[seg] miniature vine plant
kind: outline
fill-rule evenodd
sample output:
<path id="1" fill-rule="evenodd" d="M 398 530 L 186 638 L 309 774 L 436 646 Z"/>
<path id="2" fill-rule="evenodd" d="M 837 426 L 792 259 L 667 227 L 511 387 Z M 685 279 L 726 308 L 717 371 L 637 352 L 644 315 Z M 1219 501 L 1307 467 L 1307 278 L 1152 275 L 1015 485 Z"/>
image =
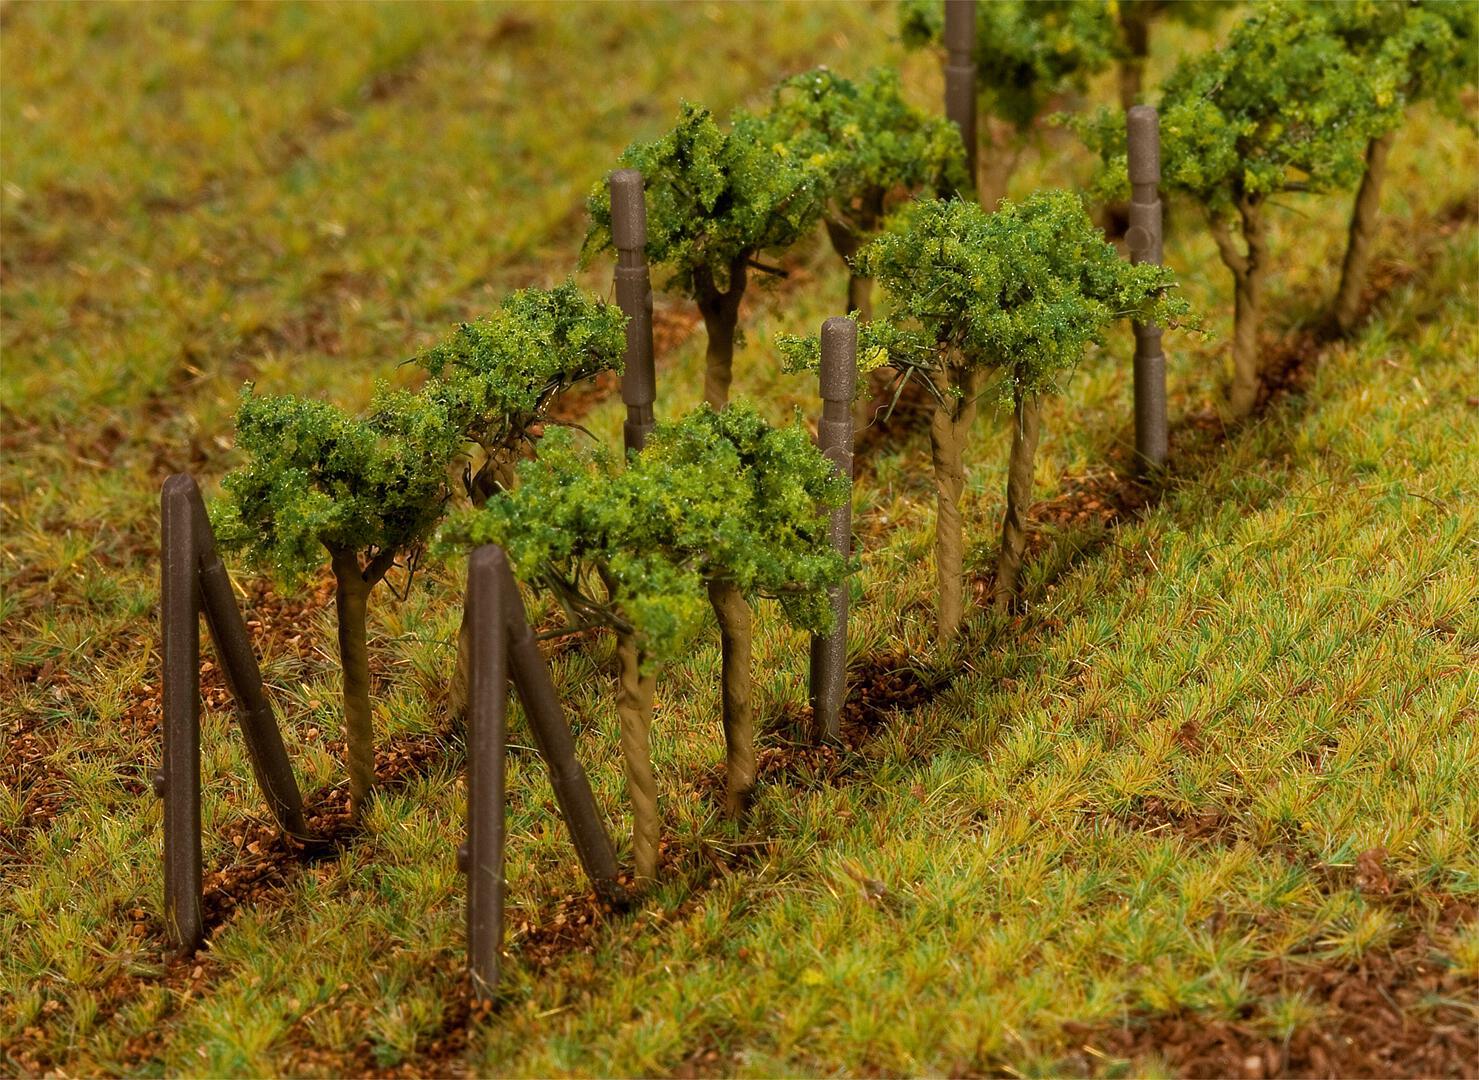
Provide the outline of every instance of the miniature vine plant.
<path id="1" fill-rule="evenodd" d="M 327 555 L 333 573 L 343 691 L 351 817 L 358 818 L 374 781 L 374 751 L 367 636 L 368 601 L 372 592 L 398 562 L 413 568 L 450 495 L 446 477 L 462 441 L 440 404 L 425 396 L 378 387 L 366 416 L 350 415 L 325 402 L 288 396 L 258 396 L 247 386 L 236 417 L 236 442 L 247 461 L 223 479 L 224 493 L 212 516 L 221 547 L 244 552 L 251 564 L 292 585 L 319 567 Z"/>
<path id="2" fill-rule="evenodd" d="M 562 391 L 607 371 L 620 372 L 623 366 L 625 317 L 617 307 L 583 294 L 573 282 L 567 282 L 553 289 L 528 288 L 511 293 L 490 316 L 458 325 L 450 336 L 416 359 L 431 375 L 425 392 L 444 405 L 450 421 L 480 458 L 477 468 L 464 471 L 464 487 L 475 506 L 512 484 L 514 463 L 526 454 L 547 418 L 549 407 Z"/>
<path id="3" fill-rule="evenodd" d="M 1338 334 L 1350 334 L 1358 319 L 1369 268 L 1388 156 L 1407 106 L 1422 100 L 1433 100 L 1446 112 L 1461 115 L 1460 91 L 1476 83 L 1476 59 L 1479 55 L 1479 6 L 1467 0 L 1364 0 L 1320 7 L 1335 34 L 1360 61 L 1377 88 L 1378 105 L 1395 100 L 1403 107 L 1381 114 L 1389 123 L 1372 134 L 1365 147 L 1364 168 L 1354 201 L 1339 284 L 1331 312 L 1331 322 Z"/>
<path id="4" fill-rule="evenodd" d="M 1267 217 L 1270 201 L 1288 193 L 1327 192 L 1350 187 L 1362 173 L 1367 140 L 1392 125 L 1401 103 L 1381 73 L 1369 70 L 1331 30 L 1327 7 L 1268 3 L 1259 7 L 1233 30 L 1225 46 L 1182 62 L 1165 85 L 1159 108 L 1163 188 L 1186 193 L 1203 206 L 1222 261 L 1234 277 L 1235 293 L 1232 376 L 1226 407 L 1234 418 L 1245 417 L 1257 403 L 1262 378 L 1258 343 L 1266 285 L 1271 269 Z M 1106 164 L 1098 184 L 1102 193 L 1127 194 L 1124 118 L 1120 112 L 1106 110 L 1073 124 Z M 1241 226 L 1242 248 L 1233 237 L 1233 222 Z"/>
<path id="5" fill-rule="evenodd" d="M 942 644 L 956 637 L 964 613 L 962 497 L 965 445 L 981 399 L 988 393 L 1013 411 L 1012 438 L 1001 546 L 996 565 L 994 605 L 1005 609 L 1013 603 L 1023 556 L 1034 460 L 1040 432 L 1040 396 L 1060 391 L 1064 377 L 1115 320 L 1129 318 L 1167 323 L 1188 310 L 1184 301 L 1170 294 L 1174 280 L 1164 267 L 1126 262 L 1092 225 L 1078 196 L 1064 192 L 1042 192 L 1017 205 L 1005 199 L 992 215 L 973 203 L 952 200 L 923 202 L 900 215 L 900 223 L 860 252 L 862 267 L 877 277 L 890 301 L 892 316 L 860 327 L 859 353 L 869 368 L 888 363 L 905 379 L 919 377 L 934 399 L 931 444 L 937 503 L 935 546 L 938 586 L 937 631 Z M 800 338 L 782 338 L 781 347 L 792 369 L 816 367 L 817 347 Z"/>
<path id="6" fill-rule="evenodd" d="M 879 67 L 855 83 L 822 67 L 784 80 L 775 88 L 766 118 L 776 140 L 820 167 L 825 177 L 823 218 L 833 249 L 850 269 L 846 312 L 858 312 L 864 321 L 872 317 L 871 280 L 857 272 L 850 263 L 859 248 L 880 230 L 886 213 L 900 200 L 924 189 L 969 190 L 971 182 L 965 174 L 964 153 L 958 129 L 943 118 L 927 115 L 905 101 L 897 72 Z"/>
<path id="7" fill-rule="evenodd" d="M 975 63 L 982 111 L 997 123 L 984 126 L 991 132 L 979 179 L 980 201 L 990 209 L 1002 197 L 1035 125 L 1056 98 L 1066 92 L 1084 89 L 1090 76 L 1108 67 L 1119 51 L 1119 31 L 1108 5 L 1096 0 L 985 0 L 976 4 Z M 901 37 L 908 47 L 939 45 L 945 28 L 943 0 L 902 0 L 899 13 Z"/>
<path id="8" fill-rule="evenodd" d="M 707 340 L 704 398 L 717 409 L 727 404 L 741 305 L 750 270 L 781 274 L 777 269 L 759 261 L 762 252 L 783 250 L 813 228 L 820 216 L 824 177 L 817 164 L 791 153 L 786 146 L 768 137 L 763 120 L 751 114 L 737 111 L 728 130 L 722 129 L 707 109 L 684 102 L 675 128 L 653 142 L 633 144 L 621 155 L 619 166 L 640 169 L 645 181 L 647 204 L 647 257 L 653 264 L 666 265 L 671 273 L 666 286 L 694 299 L 706 324 Z M 587 203 L 591 220 L 583 247 L 583 260 L 612 246 L 609 187 L 604 178 L 593 190 Z"/>
<path id="9" fill-rule="evenodd" d="M 528 288 L 511 293 L 490 316 L 456 326 L 451 335 L 416 359 L 430 375 L 425 392 L 442 405 L 469 452 L 470 461 L 463 474 L 464 489 L 475 507 L 513 485 L 515 463 L 527 455 L 548 416 L 549 408 L 560 393 L 603 372 L 623 370 L 625 317 L 617 307 L 585 295 L 569 281 L 553 289 Z M 457 664 L 450 690 L 449 713 L 460 718 L 466 700 L 472 633 L 464 613 L 458 636 Z"/>
<path id="10" fill-rule="evenodd" d="M 650 761 L 650 733 L 657 666 L 678 656 L 703 625 L 708 608 L 718 615 L 722 648 L 722 695 L 730 813 L 744 810 L 755 781 L 751 659 L 751 604 L 760 597 L 776 598 L 787 621 L 800 629 L 824 632 L 832 619 L 828 590 L 842 581 L 847 565 L 827 540 L 827 514 L 847 496 L 847 487 L 799 424 L 777 429 L 765 423 L 749 404 L 738 402 L 718 414 L 706 405 L 676 421 L 658 424 L 624 470 L 603 451 L 579 452 L 564 431 L 547 436 L 537 459 L 519 466 L 520 484 L 510 495 L 452 518 L 442 534 L 448 544 L 471 545 L 493 542 L 505 547 L 520 578 L 555 595 L 575 625 L 605 624 L 617 634 L 619 667 L 617 705 L 634 827 L 633 852 L 639 878 L 655 876 L 659 831 L 656 784 Z"/>

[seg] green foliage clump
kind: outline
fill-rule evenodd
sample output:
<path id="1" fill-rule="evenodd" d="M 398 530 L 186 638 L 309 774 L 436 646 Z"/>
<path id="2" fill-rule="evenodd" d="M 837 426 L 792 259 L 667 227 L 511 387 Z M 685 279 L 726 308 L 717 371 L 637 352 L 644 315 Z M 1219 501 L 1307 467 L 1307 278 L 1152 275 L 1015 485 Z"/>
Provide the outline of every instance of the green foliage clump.
<path id="1" fill-rule="evenodd" d="M 729 131 L 723 130 L 707 108 L 684 102 L 675 127 L 655 141 L 630 145 L 619 158 L 619 166 L 641 170 L 647 190 L 647 259 L 672 271 L 668 285 L 699 301 L 707 289 L 728 290 L 732 273 L 759 251 L 786 248 L 817 223 L 821 210 L 824 176 L 818 164 L 793 154 L 787 146 L 768 137 L 763 120 L 749 113 L 735 112 Z M 591 221 L 581 250 L 584 260 L 612 246 L 610 196 L 605 179 L 594 187 L 586 202 Z"/>
<path id="2" fill-rule="evenodd" d="M 545 438 L 538 459 L 520 465 L 518 489 L 484 508 L 454 515 L 442 531 L 442 544 L 465 546 L 496 542 L 506 549 L 520 578 L 549 588 L 577 621 L 603 621 L 637 637 L 646 656 L 657 661 L 671 659 L 700 627 L 708 609 L 707 584 L 715 580 L 736 586 L 745 596 L 778 598 L 789 622 L 800 628 L 824 632 L 831 618 L 826 591 L 842 579 L 846 564 L 827 542 L 827 513 L 847 497 L 847 486 L 799 425 L 772 427 L 747 403 L 738 402 L 719 413 L 705 406 L 676 421 L 659 423 L 625 469 L 603 451 L 580 451 L 565 430 Z M 595 596 L 609 590 L 608 603 Z"/>
<path id="3" fill-rule="evenodd" d="M 1378 94 L 1400 93 L 1403 105 L 1430 98 L 1450 113 L 1458 107 L 1461 89 L 1479 82 L 1479 6 L 1467 0 L 1349 0 L 1339 4 L 1307 4 L 1328 22 L 1329 28 L 1380 82 Z M 1386 114 L 1395 123 L 1401 112 L 1390 112 Z"/>
<path id="4" fill-rule="evenodd" d="M 490 316 L 458 325 L 450 337 L 419 356 L 417 361 L 431 376 L 425 393 L 441 404 L 454 428 L 483 451 L 484 461 L 477 474 L 467 477 L 468 491 L 478 503 L 506 484 L 513 459 L 532 436 L 530 429 L 542 421 L 551 402 L 561 391 L 602 372 L 623 370 L 625 317 L 617 307 L 585 295 L 569 280 L 551 290 L 531 288 L 513 292 Z"/>
<path id="5" fill-rule="evenodd" d="M 859 311 L 865 320 L 872 317 L 871 282 L 852 267 L 850 259 L 881 225 L 891 203 L 925 188 L 963 191 L 972 188 L 958 129 L 946 119 L 921 112 L 905 101 L 897 72 L 879 67 L 856 83 L 821 67 L 783 81 L 774 91 L 765 120 L 775 140 L 823 171 L 825 178 L 825 224 L 834 250 L 850 267 L 846 312 Z"/>
<path id="6" fill-rule="evenodd" d="M 848 565 L 829 543 L 829 513 L 848 497 L 849 488 L 800 425 L 771 428 L 749 404 L 737 403 L 717 412 L 706 404 L 678 421 L 658 424 L 622 470 L 609 453 L 576 451 L 568 432 L 554 432 L 536 460 L 522 464 L 517 489 L 483 509 L 454 516 L 442 533 L 445 545 L 502 544 L 520 577 L 551 591 L 576 625 L 605 625 L 617 632 L 617 708 L 633 821 L 633 855 L 639 881 L 656 874 L 660 830 L 657 787 L 649 755 L 656 665 L 674 657 L 698 630 L 711 606 L 719 623 L 729 811 L 742 814 L 754 784 L 751 601 L 761 597 L 776 598 L 791 625 L 819 632 L 831 628 L 830 590 L 839 585 Z"/>
<path id="7" fill-rule="evenodd" d="M 1008 404 L 1017 396 L 1058 392 L 1062 377 L 1078 363 L 1089 344 L 1100 342 L 1108 324 L 1124 318 L 1168 324 L 1189 311 L 1185 301 L 1171 292 L 1175 279 L 1169 270 L 1149 263 L 1129 264 L 1090 222 L 1080 198 L 1068 192 L 1041 192 L 1018 204 L 1003 202 L 995 214 L 960 200 L 928 200 L 904 210 L 895 226 L 861 251 L 859 263 L 878 279 L 890 296 L 892 318 L 860 327 L 859 364 L 865 369 L 886 362 L 928 380 L 937 397 L 958 396 L 959 388 L 940 376 L 947 366 L 992 369 L 1004 374 L 995 391 Z M 791 368 L 815 368 L 820 362 L 816 339 L 783 337 L 780 344 Z"/>
<path id="8" fill-rule="evenodd" d="M 259 396 L 246 386 L 236 418 L 236 444 L 247 460 L 223 479 L 224 498 L 213 507 L 213 525 L 222 548 L 244 552 L 251 564 L 291 584 L 322 565 L 325 551 L 365 553 L 381 577 L 398 555 L 416 550 L 435 526 L 448 499 L 447 470 L 462 441 L 442 405 L 426 397 L 378 386 L 368 415 L 352 416 L 326 402 L 289 396 Z"/>
<path id="9" fill-rule="evenodd" d="M 877 67 L 855 83 L 823 67 L 785 79 L 775 89 L 765 119 L 775 138 L 825 174 L 826 216 L 857 234 L 871 234 L 880 224 L 888 198 L 928 188 L 964 189 L 969 186 L 958 128 L 943 118 L 925 113 L 906 102 L 896 70 Z"/>
<path id="10" fill-rule="evenodd" d="M 989 0 L 977 3 L 974 57 L 977 67 L 977 84 L 986 110 L 1024 132 L 1029 129 L 1053 96 L 1071 90 L 1082 90 L 1090 76 L 1106 68 L 1119 52 L 1119 34 L 1109 5 L 1095 0 Z M 899 16 L 901 36 L 905 44 L 914 47 L 939 44 L 943 36 L 945 8 L 941 0 L 902 0 Z"/>

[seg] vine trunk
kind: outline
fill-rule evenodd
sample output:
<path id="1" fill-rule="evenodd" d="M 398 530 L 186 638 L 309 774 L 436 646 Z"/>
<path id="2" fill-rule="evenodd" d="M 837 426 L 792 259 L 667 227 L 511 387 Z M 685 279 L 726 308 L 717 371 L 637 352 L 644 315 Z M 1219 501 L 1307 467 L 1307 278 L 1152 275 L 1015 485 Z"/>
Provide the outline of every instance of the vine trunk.
<path id="1" fill-rule="evenodd" d="M 993 603 L 998 611 L 1009 611 L 1015 602 L 1026 543 L 1026 522 L 1032 499 L 1032 488 L 1035 457 L 1040 435 L 1040 405 L 1036 396 L 1019 394 L 1015 396 L 1005 511 L 1003 519 L 1001 547 L 998 555 Z"/>
<path id="2" fill-rule="evenodd" d="M 627 633 L 617 633 L 617 654 L 619 670 L 617 701 L 621 743 L 629 796 L 633 812 L 633 853 L 637 879 L 650 882 L 656 875 L 660 828 L 656 782 L 650 758 L 650 735 L 655 689 L 655 673 L 642 671 L 643 657 L 633 636 Z"/>
<path id="3" fill-rule="evenodd" d="M 1349 236 L 1333 313 L 1336 330 L 1344 337 L 1354 329 L 1360 313 L 1361 301 L 1370 267 L 1382 187 L 1387 169 L 1387 161 L 1396 133 L 1392 130 L 1369 142 L 1366 155 L 1366 169 L 1356 195 L 1349 227 Z"/>
<path id="4" fill-rule="evenodd" d="M 734 584 L 712 580 L 708 586 L 709 597 L 720 628 L 722 664 L 722 714 L 726 745 L 727 796 L 726 809 L 731 816 L 740 816 L 746 810 L 753 792 L 756 774 L 752 688 L 752 612 L 742 593 Z"/>
<path id="5" fill-rule="evenodd" d="M 938 592 L 937 637 L 941 645 L 950 642 L 957 634 L 964 613 L 963 578 L 964 537 L 960 503 L 964 487 L 964 447 L 977 410 L 980 376 L 977 370 L 951 364 L 945 371 L 944 400 L 936 402 L 931 421 L 931 449 L 936 491 L 937 513 L 935 547 Z"/>

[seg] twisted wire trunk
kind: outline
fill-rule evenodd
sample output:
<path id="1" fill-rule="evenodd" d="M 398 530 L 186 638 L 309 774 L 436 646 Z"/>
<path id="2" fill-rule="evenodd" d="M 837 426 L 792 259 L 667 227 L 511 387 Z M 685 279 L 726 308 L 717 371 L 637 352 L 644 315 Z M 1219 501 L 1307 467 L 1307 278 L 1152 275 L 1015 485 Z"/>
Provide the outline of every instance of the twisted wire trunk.
<path id="1" fill-rule="evenodd" d="M 730 264 L 728 289 L 719 290 L 710 272 L 705 270 L 696 275 L 697 302 L 705 324 L 707 339 L 705 362 L 704 395 L 706 402 L 717 411 L 723 409 L 728 403 L 740 305 L 746 285 L 749 253 L 745 251 Z"/>
<path id="2" fill-rule="evenodd" d="M 336 583 L 335 597 L 339 651 L 342 671 L 347 765 L 350 789 L 350 817 L 358 821 L 374 781 L 374 733 L 371 707 L 367 636 L 367 616 L 368 600 L 373 584 L 366 579 L 353 552 L 337 552 L 331 557 Z"/>
<path id="3" fill-rule="evenodd" d="M 1040 406 L 1037 397 L 1018 393 L 1014 398 L 1013 427 L 1001 545 L 997 561 L 993 604 L 998 611 L 1009 611 L 1016 601 L 1026 544 L 1027 514 L 1031 506 L 1034 463 L 1040 435 Z"/>
<path id="4" fill-rule="evenodd" d="M 726 809 L 731 816 L 741 816 L 747 808 L 752 795 L 756 776 L 754 736 L 752 661 L 752 611 L 740 590 L 732 584 L 712 580 L 708 585 L 709 597 L 720 628 L 722 664 L 722 714 L 726 745 L 727 796 Z"/>
<path id="5" fill-rule="evenodd" d="M 633 813 L 633 853 L 637 879 L 650 882 L 656 875 L 660 830 L 657 788 L 650 755 L 650 737 L 655 688 L 655 674 L 642 672 L 643 657 L 632 634 L 617 633 L 617 653 L 619 670 L 617 702 L 621 744 L 629 797 Z"/>
<path id="6" fill-rule="evenodd" d="M 1354 329 L 1361 313 L 1361 302 L 1369 271 L 1375 237 L 1381 190 L 1387 169 L 1387 160 L 1396 135 L 1394 130 L 1368 142 L 1366 168 L 1355 198 L 1349 228 L 1348 244 L 1343 261 L 1341 277 L 1333 310 L 1334 326 L 1340 335 L 1346 336 Z"/>
<path id="7" fill-rule="evenodd" d="M 934 544 L 938 586 L 937 639 L 942 645 L 951 642 L 958 632 L 964 613 L 963 557 L 964 553 L 963 524 L 960 503 L 964 487 L 963 453 L 968 434 L 976 415 L 980 376 L 977 371 L 957 365 L 949 365 L 945 374 L 947 402 L 936 402 L 931 419 L 931 450 L 936 492 L 937 515 Z M 959 390 L 959 397 L 949 396 L 949 388 Z"/>

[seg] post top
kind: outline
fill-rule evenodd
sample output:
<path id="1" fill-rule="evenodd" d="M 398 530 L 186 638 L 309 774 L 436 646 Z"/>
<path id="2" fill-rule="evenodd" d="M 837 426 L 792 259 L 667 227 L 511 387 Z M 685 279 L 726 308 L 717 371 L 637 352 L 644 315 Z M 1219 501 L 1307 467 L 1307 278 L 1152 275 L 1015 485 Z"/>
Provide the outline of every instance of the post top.
<path id="1" fill-rule="evenodd" d="M 162 496 L 198 495 L 199 491 L 197 483 L 191 475 L 187 473 L 172 474 L 165 480 L 161 490 Z"/>
<path id="2" fill-rule="evenodd" d="M 620 250 L 642 250 L 646 245 L 646 220 L 643 177 L 639 170 L 627 168 L 617 170 L 610 175 L 609 182 L 611 201 L 612 235 L 615 246 Z"/>
<path id="3" fill-rule="evenodd" d="M 485 567 L 496 575 L 500 575 L 508 566 L 506 553 L 500 545 L 490 543 L 481 545 L 474 549 L 469 558 L 469 568 L 470 572 L 478 570 Z"/>
<path id="4" fill-rule="evenodd" d="M 855 319 L 843 317 L 831 317 L 824 322 L 821 331 L 821 362 L 819 376 L 821 397 L 834 401 L 851 401 L 856 394 L 857 374 L 857 342 L 858 328 Z"/>
<path id="5" fill-rule="evenodd" d="M 1129 176 L 1132 184 L 1157 183 L 1160 179 L 1160 157 L 1158 115 L 1156 109 L 1147 105 L 1135 105 L 1128 110 L 1126 121 L 1127 128 Z"/>

